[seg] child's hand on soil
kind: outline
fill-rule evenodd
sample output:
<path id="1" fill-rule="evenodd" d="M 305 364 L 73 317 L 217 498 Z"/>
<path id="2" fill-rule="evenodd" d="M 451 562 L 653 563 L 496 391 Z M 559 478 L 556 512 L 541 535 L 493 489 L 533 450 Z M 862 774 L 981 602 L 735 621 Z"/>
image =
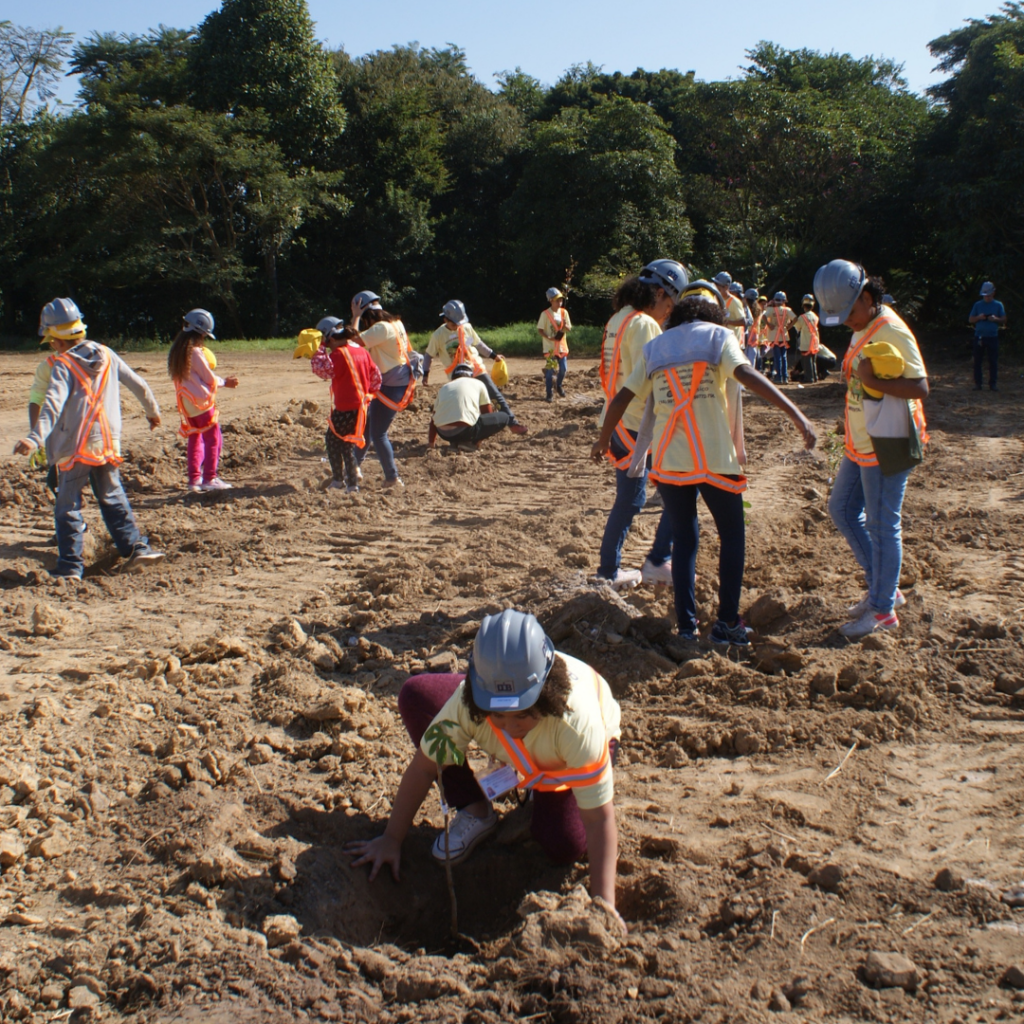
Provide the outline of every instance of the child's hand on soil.
<path id="1" fill-rule="evenodd" d="M 369 881 L 374 881 L 382 866 L 388 863 L 395 882 L 400 881 L 401 844 L 386 834 L 368 841 L 353 841 L 346 844 L 343 849 L 344 853 L 357 858 L 351 864 L 352 868 L 367 864 L 371 865 Z"/>
<path id="2" fill-rule="evenodd" d="M 225 382 L 224 386 L 227 388 L 237 388 L 239 384 L 239 378 L 235 376 L 229 376 L 225 378 Z"/>

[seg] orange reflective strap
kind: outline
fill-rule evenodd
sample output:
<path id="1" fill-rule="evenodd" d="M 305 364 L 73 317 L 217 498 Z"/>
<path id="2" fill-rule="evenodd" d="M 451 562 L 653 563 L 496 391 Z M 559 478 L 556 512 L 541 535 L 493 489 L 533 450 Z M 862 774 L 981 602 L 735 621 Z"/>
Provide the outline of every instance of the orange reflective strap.
<path id="1" fill-rule="evenodd" d="M 568 355 L 568 346 L 564 339 L 558 339 L 552 338 L 553 346 L 553 353 L 557 359 Z M 545 311 L 555 333 L 559 331 L 564 331 L 565 315 L 564 308 L 561 312 L 561 325 L 556 321 L 551 310 L 549 309 Z"/>
<path id="2" fill-rule="evenodd" d="M 444 371 L 449 377 L 457 365 L 463 362 L 469 363 L 473 368 L 475 377 L 486 371 L 484 366 L 477 355 L 475 349 L 466 342 L 466 332 L 464 326 L 457 326 L 456 331 L 459 340 L 453 361 Z"/>
<path id="3" fill-rule="evenodd" d="M 488 723 L 509 757 L 511 766 L 523 777 L 517 787 L 545 792 L 554 792 L 589 786 L 599 781 L 610 766 L 610 755 L 607 742 L 604 747 L 602 757 L 596 761 L 582 767 L 559 769 L 541 769 L 536 765 L 522 740 L 513 738 L 495 725 L 489 716 Z M 601 688 L 601 677 L 592 669 L 600 706 L 603 710 L 603 694 Z"/>
<path id="4" fill-rule="evenodd" d="M 675 403 L 672 413 L 666 425 L 653 460 L 650 478 L 656 481 L 678 486 L 687 486 L 707 482 L 718 488 L 734 493 L 742 493 L 746 488 L 746 478 L 741 475 L 737 481 L 708 469 L 706 454 L 692 405 L 707 368 L 707 362 L 695 362 L 692 367 L 691 385 L 688 391 L 683 387 L 675 367 L 664 372 Z M 664 469 L 662 465 L 679 424 L 682 424 L 694 466 L 691 471 L 677 471 Z"/>
<path id="5" fill-rule="evenodd" d="M 415 380 L 410 368 L 410 378 L 406 390 L 397 403 L 390 399 L 382 393 L 378 392 L 374 397 L 386 406 L 396 412 L 404 410 L 411 402 L 415 393 Z M 395 321 L 393 325 L 396 329 L 399 352 L 402 364 L 411 366 L 411 345 L 403 325 Z"/>
<path id="6" fill-rule="evenodd" d="M 354 360 L 346 344 L 338 348 L 342 354 L 347 364 L 357 395 L 359 402 L 356 425 L 353 433 L 348 435 L 342 435 L 335 429 L 332 417 L 328 417 L 328 426 L 331 432 L 342 441 L 354 444 L 360 448 L 365 447 L 365 427 L 367 416 L 367 409 L 373 396 L 367 394 L 355 366 Z"/>
<path id="7" fill-rule="evenodd" d="M 776 308 L 775 335 L 769 347 L 788 347 L 788 329 L 785 324 L 785 317 L 780 317 Z"/>
<path id="8" fill-rule="evenodd" d="M 602 345 L 602 360 L 600 366 L 600 378 L 608 403 L 612 400 L 617 392 L 617 381 L 620 362 L 621 347 L 628 326 L 634 318 L 640 315 L 640 311 L 635 310 L 625 318 L 617 330 L 612 349 L 610 366 L 605 365 L 606 344 L 606 335 Z M 613 431 L 628 454 L 617 460 L 610 450 L 606 454 L 606 458 L 618 469 L 626 469 L 631 462 L 635 449 L 635 442 L 620 420 Z"/>
<path id="9" fill-rule="evenodd" d="M 812 356 L 816 355 L 820 349 L 820 337 L 818 324 L 810 319 L 805 313 L 800 318 L 807 325 L 810 336 L 810 341 L 808 354 Z"/>
<path id="10" fill-rule="evenodd" d="M 852 374 L 853 361 L 877 333 L 885 326 L 893 323 L 893 320 L 879 316 L 874 324 L 854 346 L 849 347 L 844 357 L 842 365 L 842 376 L 847 385 L 845 400 L 844 421 L 844 448 L 846 456 L 857 465 L 865 467 L 878 465 L 877 457 L 873 452 L 866 454 L 857 451 L 853 444 L 849 420 L 849 384 Z"/>
<path id="11" fill-rule="evenodd" d="M 105 362 L 94 389 L 87 374 L 77 365 L 76 361 L 64 355 L 57 355 L 53 361 L 63 364 L 75 378 L 84 391 L 87 403 L 86 412 L 79 430 L 74 455 L 57 464 L 59 470 L 67 470 L 77 463 L 93 466 L 108 464 L 118 465 L 124 460 L 115 450 L 108 420 L 103 405 L 103 395 L 109 378 L 111 361 L 109 356 L 105 356 Z M 99 425 L 102 447 L 98 450 L 89 448 L 89 438 L 93 427 Z"/>

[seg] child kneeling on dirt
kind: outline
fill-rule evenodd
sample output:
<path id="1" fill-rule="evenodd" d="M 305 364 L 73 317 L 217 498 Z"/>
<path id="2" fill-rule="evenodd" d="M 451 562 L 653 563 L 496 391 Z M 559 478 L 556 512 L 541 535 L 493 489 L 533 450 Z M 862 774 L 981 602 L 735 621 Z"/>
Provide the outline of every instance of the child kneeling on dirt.
<path id="1" fill-rule="evenodd" d="M 428 445 L 434 447 L 438 435 L 455 447 L 465 446 L 476 447 L 483 440 L 500 432 L 510 425 L 510 418 L 505 412 L 494 412 L 487 389 L 479 379 L 473 377 L 473 367 L 463 362 L 452 371 L 452 379 L 439 389 L 428 433 Z"/>
<path id="2" fill-rule="evenodd" d="M 348 843 L 345 851 L 357 857 L 352 866 L 371 864 L 371 882 L 386 862 L 399 881 L 402 842 L 438 774 L 427 745 L 432 727 L 440 726 L 463 755 L 471 741 L 504 766 L 478 780 L 468 765 L 451 765 L 442 772 L 444 799 L 458 811 L 449 829 L 448 852 L 453 864 L 464 860 L 478 843 L 495 830 L 499 821 L 490 800 L 515 786 L 533 791 L 532 834 L 553 861 L 567 865 L 588 854 L 592 895 L 614 907 L 617 840 L 613 798 L 613 762 L 620 732 L 620 709 L 605 680 L 585 663 L 556 651 L 535 616 L 512 610 L 484 618 L 476 637 L 468 675 L 426 674 L 408 678 L 397 701 L 405 726 L 418 749 L 401 782 L 385 832 L 373 840 Z M 446 862 L 445 835 L 441 831 L 431 851 L 438 862 Z"/>

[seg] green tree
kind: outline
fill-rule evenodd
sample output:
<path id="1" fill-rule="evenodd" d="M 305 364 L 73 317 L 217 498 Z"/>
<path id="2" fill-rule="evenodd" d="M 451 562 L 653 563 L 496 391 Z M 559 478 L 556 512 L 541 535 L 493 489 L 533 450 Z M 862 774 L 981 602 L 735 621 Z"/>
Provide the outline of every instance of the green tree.
<path id="1" fill-rule="evenodd" d="M 315 38 L 306 0 L 224 0 L 219 10 L 210 13 L 199 28 L 198 39 L 191 53 L 191 77 L 195 104 L 208 110 L 236 114 L 246 111 L 266 111 L 269 135 L 289 157 L 324 166 L 324 153 L 335 145 L 345 123 L 344 109 L 339 105 L 330 57 Z"/>
<path id="2" fill-rule="evenodd" d="M 28 120 L 34 112 L 46 106 L 56 93 L 56 86 L 69 53 L 73 35 L 60 28 L 40 31 L 16 25 L 4 19 L 0 24 L 0 123 L 21 122 Z"/>
<path id="3" fill-rule="evenodd" d="M 535 124 L 523 174 L 504 210 L 518 292 L 541 293 L 546 283 L 560 279 L 572 261 L 578 263 L 584 297 L 603 297 L 614 282 L 628 273 L 635 273 L 645 261 L 663 256 L 684 260 L 689 256 L 691 230 L 680 195 L 683 186 L 674 162 L 675 145 L 662 120 L 650 108 L 619 96 L 599 101 L 590 109 L 564 107 L 552 120 Z"/>
<path id="4" fill-rule="evenodd" d="M 1024 137 L 1024 4 L 1005 3 L 997 15 L 969 21 L 966 25 L 928 44 L 949 79 L 929 90 L 936 103 L 932 132 L 922 146 L 921 156 L 925 177 L 923 196 L 924 214 L 931 228 L 930 246 L 922 255 L 931 265 L 932 308 L 939 317 L 963 323 L 965 302 L 973 300 L 977 284 L 988 278 L 998 281 L 1001 297 L 1019 301 L 1024 295 Z"/>

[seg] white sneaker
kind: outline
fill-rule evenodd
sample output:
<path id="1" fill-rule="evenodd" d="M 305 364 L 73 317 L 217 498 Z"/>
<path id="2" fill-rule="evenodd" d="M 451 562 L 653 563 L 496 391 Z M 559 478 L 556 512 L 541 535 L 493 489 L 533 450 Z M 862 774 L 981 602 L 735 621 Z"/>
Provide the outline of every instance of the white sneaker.
<path id="1" fill-rule="evenodd" d="M 404 488 L 404 483 L 399 476 L 391 480 L 385 480 L 382 485 L 383 489 L 400 488 Z"/>
<path id="2" fill-rule="evenodd" d="M 487 818 L 478 818 L 465 810 L 457 812 L 449 824 L 448 845 L 450 863 L 454 865 L 464 861 L 476 846 L 497 828 L 499 818 L 492 807 Z M 444 864 L 446 859 L 445 846 L 445 834 L 443 830 L 438 834 L 432 848 L 432 855 L 439 863 Z"/>
<path id="3" fill-rule="evenodd" d="M 353 493 L 358 493 L 360 489 L 358 484 L 351 484 L 345 486 L 346 493 L 352 494 Z"/>
<path id="4" fill-rule="evenodd" d="M 643 585 L 652 586 L 664 585 L 673 586 L 671 558 L 667 560 L 658 566 L 653 565 L 648 557 L 644 563 L 641 572 Z"/>
<path id="5" fill-rule="evenodd" d="M 199 493 L 204 489 L 200 483 L 190 483 L 187 488 L 188 492 L 193 493 Z"/>
<path id="6" fill-rule="evenodd" d="M 327 489 L 336 490 L 347 490 L 346 484 L 341 481 L 332 479 L 328 485 Z"/>
<path id="7" fill-rule="evenodd" d="M 859 619 L 864 613 L 870 609 L 869 596 L 866 591 L 859 602 L 848 607 L 847 614 L 853 619 Z M 897 588 L 894 604 L 894 608 L 899 608 L 906 605 L 906 599 L 901 591 Z"/>
<path id="8" fill-rule="evenodd" d="M 215 479 L 201 485 L 201 490 L 206 491 L 223 490 L 232 489 L 232 485 L 224 481 L 218 477 L 213 478 Z"/>
<path id="9" fill-rule="evenodd" d="M 598 584 L 607 583 L 615 590 L 628 589 L 633 589 L 640 585 L 642 581 L 642 573 L 638 570 L 625 570 L 620 567 L 613 578 L 598 576 L 596 580 Z"/>
<path id="10" fill-rule="evenodd" d="M 358 465 L 355 470 L 355 479 L 357 483 L 361 483 L 363 479 L 363 474 L 361 469 Z"/>
<path id="11" fill-rule="evenodd" d="M 861 616 L 846 623 L 839 628 L 839 632 L 844 636 L 851 639 L 861 638 L 877 631 L 886 631 L 896 629 L 899 625 L 899 620 L 895 613 L 879 614 L 868 608 Z"/>

